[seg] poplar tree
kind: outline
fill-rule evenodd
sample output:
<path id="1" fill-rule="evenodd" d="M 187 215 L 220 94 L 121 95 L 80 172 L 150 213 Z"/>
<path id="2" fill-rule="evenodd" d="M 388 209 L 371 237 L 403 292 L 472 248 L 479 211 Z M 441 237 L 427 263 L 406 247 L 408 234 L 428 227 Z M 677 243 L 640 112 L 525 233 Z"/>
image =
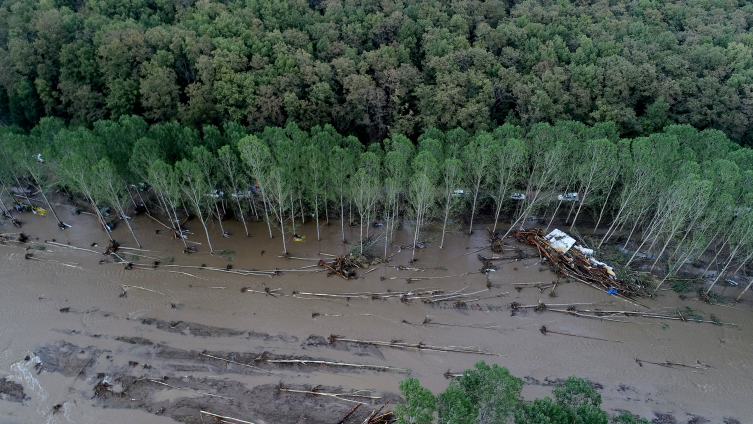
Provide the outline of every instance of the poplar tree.
<path id="1" fill-rule="evenodd" d="M 187 159 L 183 159 L 175 164 L 175 170 L 180 177 L 182 183 L 181 188 L 192 210 L 200 220 L 205 232 L 210 253 L 214 253 L 206 223 L 205 214 L 211 214 L 209 202 L 206 195 L 210 187 L 206 179 L 204 172 L 198 164 Z"/>
<path id="2" fill-rule="evenodd" d="M 251 135 L 245 137 L 238 141 L 238 149 L 242 159 L 246 166 L 246 170 L 256 184 L 258 184 L 261 194 L 265 212 L 265 218 L 267 222 L 270 238 L 273 238 L 268 208 L 269 202 L 269 196 L 267 192 L 267 178 L 270 167 L 273 165 L 271 152 L 266 144 L 256 136 Z"/>
<path id="3" fill-rule="evenodd" d="M 244 208 L 241 203 L 241 198 L 250 195 L 245 187 L 248 184 L 243 184 L 244 179 L 240 167 L 239 159 L 231 145 L 225 145 L 218 150 L 218 157 L 220 166 L 227 181 L 230 185 L 232 192 L 232 196 L 235 200 L 246 235 L 249 236 L 248 230 L 244 213 Z"/>
<path id="4" fill-rule="evenodd" d="M 493 163 L 492 156 L 490 152 L 491 145 L 493 141 L 491 134 L 482 131 L 472 138 L 468 144 L 462 149 L 462 158 L 465 168 L 465 172 L 466 182 L 470 189 L 472 194 L 472 208 L 469 229 L 469 234 L 472 234 L 473 228 L 473 223 L 481 190 L 485 187 L 488 182 L 489 176 L 489 168 Z"/>
<path id="5" fill-rule="evenodd" d="M 419 152 L 413 160 L 412 167 L 414 172 L 411 178 L 409 196 L 408 198 L 413 210 L 416 221 L 415 226 L 412 253 L 412 260 L 415 256 L 415 249 L 419 241 L 419 237 L 422 227 L 429 216 L 436 197 L 436 180 L 438 179 L 439 173 L 437 162 L 433 154 L 429 150 L 424 150 Z"/>
<path id="6" fill-rule="evenodd" d="M 125 196 L 125 188 L 127 188 L 125 181 L 121 178 L 113 164 L 107 158 L 103 158 L 96 164 L 92 170 L 93 189 L 99 194 L 100 198 L 108 202 L 115 208 L 118 213 L 120 218 L 125 222 L 138 246 L 140 248 L 142 247 L 131 226 L 129 218 L 126 214 L 124 205 L 126 201 Z"/>

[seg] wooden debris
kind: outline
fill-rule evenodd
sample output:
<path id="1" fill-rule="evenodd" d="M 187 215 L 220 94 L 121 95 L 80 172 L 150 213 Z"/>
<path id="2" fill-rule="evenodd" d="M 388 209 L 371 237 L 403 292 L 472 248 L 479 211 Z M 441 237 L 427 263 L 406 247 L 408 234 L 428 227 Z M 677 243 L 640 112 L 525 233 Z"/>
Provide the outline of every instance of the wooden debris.
<path id="1" fill-rule="evenodd" d="M 337 424 L 344 424 L 344 423 L 347 419 L 349 417 L 362 405 L 359 403 L 354 406 Z"/>
<path id="2" fill-rule="evenodd" d="M 452 373 L 449 369 L 443 374 L 446 379 L 448 379 L 458 377 L 462 377 L 463 375 L 462 373 L 458 374 L 459 373 Z"/>
<path id="3" fill-rule="evenodd" d="M 641 367 L 643 363 L 647 363 L 665 367 L 669 368 L 682 367 L 684 368 L 701 369 L 705 370 L 711 367 L 709 365 L 703 364 L 696 360 L 697 365 L 689 365 L 685 364 L 666 361 L 662 362 L 655 362 L 638 359 L 636 357 L 635 361 Z"/>
<path id="4" fill-rule="evenodd" d="M 392 399 L 391 398 L 385 402 L 378 410 L 374 410 L 369 416 L 362 424 L 375 424 L 379 423 L 386 422 L 384 416 L 391 413 L 384 414 L 382 417 L 378 415 L 381 411 Z"/>
<path id="5" fill-rule="evenodd" d="M 200 413 L 203 414 L 207 415 L 223 420 L 228 420 L 239 423 L 246 424 L 255 424 L 252 422 L 243 420 L 235 418 L 219 415 L 211 413 L 206 411 L 200 410 Z"/>
<path id="6" fill-rule="evenodd" d="M 356 278 L 355 268 L 356 269 L 361 267 L 356 262 L 351 259 L 350 255 L 345 254 L 335 258 L 333 262 L 329 264 L 320 259 L 317 264 L 322 267 L 328 268 L 331 272 L 340 276 L 346 280 Z"/>
<path id="7" fill-rule="evenodd" d="M 181 390 L 185 390 L 190 391 L 204 395 L 212 397 L 217 397 L 222 398 L 228 400 L 232 400 L 232 398 L 227 397 L 219 395 L 212 394 L 189 388 L 185 387 L 179 387 L 171 385 L 155 379 L 150 379 L 146 378 L 145 380 L 171 388 Z"/>
<path id="8" fill-rule="evenodd" d="M 403 349 L 426 350 L 431 351 L 464 353 L 477 354 L 493 356 L 501 356 L 497 354 L 488 352 L 476 347 L 449 346 L 447 347 L 435 346 L 427 345 L 422 342 L 416 344 L 406 343 L 399 340 L 393 340 L 389 342 L 379 341 L 370 341 L 350 339 L 335 335 L 331 335 L 328 342 L 333 343 L 339 341 L 380 346 L 384 346 L 394 348 Z"/>
<path id="9" fill-rule="evenodd" d="M 586 336 L 578 335 L 550 330 L 548 330 L 546 326 L 542 325 L 540 328 L 540 332 L 544 335 L 551 333 L 569 336 L 576 337 L 591 339 L 605 341 L 622 343 L 622 341 L 616 340 L 610 340 L 601 338 Z"/>
<path id="10" fill-rule="evenodd" d="M 352 397 L 366 399 L 381 399 L 381 397 L 360 394 L 368 391 L 361 390 L 351 393 L 327 393 L 318 391 L 318 386 L 311 390 L 302 390 L 288 389 L 281 385 L 278 389 L 280 392 L 299 393 L 303 394 L 321 396 L 332 397 L 344 401 L 358 403 L 362 404 L 365 402 L 362 402 L 350 399 L 346 399 L 345 397 Z"/>
<path id="11" fill-rule="evenodd" d="M 650 296 L 649 289 L 638 282 L 628 282 L 617 277 L 612 270 L 602 265 L 589 261 L 579 249 L 571 248 L 566 253 L 562 253 L 551 245 L 545 238 L 543 230 L 531 230 L 515 232 L 515 238 L 522 243 L 536 246 L 555 272 L 588 285 L 599 290 L 640 306 L 646 307 L 632 298 Z"/>

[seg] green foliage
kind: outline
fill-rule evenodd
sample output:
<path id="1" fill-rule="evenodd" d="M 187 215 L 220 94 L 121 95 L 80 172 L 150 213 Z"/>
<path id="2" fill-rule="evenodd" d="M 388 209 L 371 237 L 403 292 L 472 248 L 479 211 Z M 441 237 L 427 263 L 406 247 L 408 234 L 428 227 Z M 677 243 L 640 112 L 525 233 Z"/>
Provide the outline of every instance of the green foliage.
<path id="1" fill-rule="evenodd" d="M 636 418 L 625 412 L 610 419 L 606 412 L 600 409 L 601 396 L 587 381 L 573 376 L 562 382 L 557 383 L 552 391 L 554 399 L 547 397 L 529 402 L 523 401 L 520 395 L 523 384 L 522 379 L 512 376 L 507 369 L 495 364 L 490 366 L 483 361 L 476 364 L 474 369 L 466 370 L 461 377 L 452 380 L 447 389 L 435 397 L 414 378 L 403 380 L 399 385 L 406 402 L 395 406 L 399 424 L 415 423 L 428 424 L 432 423 L 436 403 L 439 424 L 515 423 L 522 424 L 648 424 L 648 420 Z"/>
<path id="2" fill-rule="evenodd" d="M 436 409 L 436 400 L 433 394 L 429 390 L 422 387 L 417 379 L 413 378 L 409 378 L 400 382 L 399 385 L 400 390 L 406 402 L 397 404 L 395 408 L 395 415 L 397 418 L 397 424 L 430 424 L 433 420 L 433 414 Z"/>
<path id="3" fill-rule="evenodd" d="M 612 122 L 614 133 L 633 136 L 661 131 L 666 125 L 679 124 L 722 132 L 741 145 L 753 142 L 753 112 L 748 103 L 753 85 L 753 38 L 743 23 L 753 21 L 753 8 L 723 1 L 712 8 L 703 2 L 660 2 L 641 8 L 626 0 L 587 3 L 530 1 L 509 3 L 473 0 L 461 4 L 436 0 L 416 2 L 378 2 L 359 0 L 338 4 L 284 0 L 273 2 L 230 2 L 215 0 L 177 5 L 163 0 L 118 2 L 109 0 L 82 2 L 22 2 L 3 0 L 0 16 L 0 62 L 4 78 L 0 82 L 0 122 L 30 128 L 45 117 L 57 116 L 72 124 L 90 126 L 101 120 L 138 114 L 153 123 L 166 124 L 175 120 L 194 129 L 236 122 L 254 131 L 295 121 L 305 130 L 329 124 L 342 133 L 378 142 L 396 132 L 415 139 L 425 129 L 490 130 L 505 123 L 522 125 L 569 120 L 590 124 Z M 166 153 L 171 162 L 185 158 L 192 145 Z M 242 137 L 206 143 L 211 152 Z M 115 153 L 109 158 L 121 169 Z"/>

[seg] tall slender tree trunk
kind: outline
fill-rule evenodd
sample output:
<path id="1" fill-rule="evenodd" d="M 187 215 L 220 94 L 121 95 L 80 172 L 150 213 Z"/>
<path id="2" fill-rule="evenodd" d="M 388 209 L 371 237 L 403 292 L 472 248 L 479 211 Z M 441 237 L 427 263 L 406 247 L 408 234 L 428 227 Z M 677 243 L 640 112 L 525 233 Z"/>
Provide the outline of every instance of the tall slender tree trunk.
<path id="1" fill-rule="evenodd" d="M 322 240 L 320 238 L 319 219 L 318 199 L 318 196 L 315 192 L 315 205 L 316 215 L 315 219 L 316 219 L 317 239 L 318 241 Z"/>
<path id="2" fill-rule="evenodd" d="M 271 224 L 268 213 L 267 201 L 267 197 L 262 189 L 262 199 L 264 207 L 265 214 L 265 218 L 267 222 L 270 236 L 270 239 L 274 238 L 273 237 L 271 226 Z"/>
<path id="3" fill-rule="evenodd" d="M 62 224 L 62 222 L 57 215 L 54 209 L 50 203 L 48 199 L 41 189 L 42 188 L 38 186 L 40 193 L 44 199 L 50 209 L 53 214 L 53 215 L 59 224 Z"/>
<path id="4" fill-rule="evenodd" d="M 292 193 L 290 197 L 291 205 L 291 217 L 293 234 L 296 234 L 295 225 L 295 219 L 294 204 L 294 200 L 292 195 Z"/>
<path id="5" fill-rule="evenodd" d="M 170 211 L 167 207 L 167 202 L 163 199 L 165 203 L 167 215 L 169 220 L 171 220 L 171 225 L 175 224 L 174 225 L 180 238 L 183 243 L 185 248 L 188 248 L 187 244 L 180 227 L 180 223 L 174 206 L 171 202 L 170 206 L 172 210 L 175 220 L 173 223 L 172 218 L 170 215 Z"/>
<path id="6" fill-rule="evenodd" d="M 255 219 L 258 220 L 259 218 L 257 209 L 255 205 L 254 195 L 255 194 L 251 193 L 248 198 L 248 201 L 255 216 Z"/>
<path id="7" fill-rule="evenodd" d="M 477 207 L 477 201 L 479 189 L 479 184 L 481 183 L 477 183 L 476 187 L 474 190 L 474 195 L 472 209 L 472 213 L 470 221 L 469 231 L 468 235 L 472 234 L 473 228 L 473 223 L 475 215 L 476 205 Z"/>
<path id="8" fill-rule="evenodd" d="M 210 250 L 210 254 L 213 254 L 214 250 L 213 249 L 208 231 L 208 229 L 203 218 L 203 216 L 199 211 L 199 217 L 206 234 L 208 245 Z"/>
<path id="9" fill-rule="evenodd" d="M 108 228 L 103 216 L 102 216 L 93 199 L 90 194 L 86 194 L 87 197 L 92 205 L 94 209 L 96 214 L 98 217 L 103 228 L 106 232 L 110 241 L 114 241 L 111 234 L 110 230 Z"/>
<path id="10" fill-rule="evenodd" d="M 302 202 L 302 197 L 299 193 L 299 203 L 301 212 L 302 220 L 302 225 L 306 224 L 305 223 L 305 214 Z"/>
<path id="11" fill-rule="evenodd" d="M 345 237 L 344 228 L 344 201 L 343 196 L 341 191 L 340 197 L 341 203 L 341 221 L 342 239 L 344 243 L 346 241 Z"/>
<path id="12" fill-rule="evenodd" d="M 615 183 L 616 183 L 617 179 L 617 174 L 615 174 L 615 177 L 612 181 L 611 185 L 600 212 L 599 217 L 596 224 L 594 228 L 594 233 L 596 232 L 605 211 Z"/>
<path id="13" fill-rule="evenodd" d="M 584 192 L 584 194 L 583 199 L 582 199 L 578 202 L 579 204 L 578 208 L 571 224 L 570 228 L 571 232 L 574 227 L 582 207 L 587 195 L 589 194 L 590 186 L 590 181 Z"/>
<path id="14" fill-rule="evenodd" d="M 323 202 L 324 208 L 325 209 L 326 225 L 329 226 L 330 224 L 329 220 L 328 207 L 327 187 L 325 183 Z"/>
<path id="15" fill-rule="evenodd" d="M 147 213 L 151 213 L 150 212 L 146 203 L 140 193 L 137 187 L 135 190 L 141 201 L 141 203 L 144 207 Z"/>
<path id="16" fill-rule="evenodd" d="M 239 212 L 241 216 L 241 220 L 242 220 L 247 238 L 249 234 L 244 214 L 242 208 L 240 200 L 240 198 L 236 196 L 236 202 L 239 209 Z"/>
<path id="17" fill-rule="evenodd" d="M 130 223 L 126 216 L 125 212 L 122 206 L 118 206 L 118 209 L 125 222 L 131 233 L 139 248 L 143 248 L 140 242 L 137 237 L 136 237 L 133 229 L 130 225 Z"/>
<path id="18" fill-rule="evenodd" d="M 443 245 L 445 236 L 446 228 L 447 223 L 449 214 L 450 204 L 452 194 L 449 194 L 446 200 L 445 211 L 445 213 L 442 234 L 440 245 L 440 249 L 443 249 Z M 499 210 L 497 213 L 497 219 L 498 221 Z M 496 228 L 496 219 L 495 221 L 495 230 Z"/>
<path id="19" fill-rule="evenodd" d="M 751 280 L 745 288 L 738 296 L 735 300 L 736 300 L 736 302 L 740 300 L 744 293 L 748 291 L 748 290 L 753 284 L 753 279 L 751 279 Z"/>
<path id="20" fill-rule="evenodd" d="M 225 232 L 222 222 L 222 213 L 221 215 L 216 201 L 215 203 L 215 207 L 218 219 L 219 225 L 224 236 Z"/>
<path id="21" fill-rule="evenodd" d="M 284 251 L 285 255 L 289 252 L 287 250 L 284 229 L 284 201 L 281 195 L 280 200 L 279 209 L 279 213 L 281 228 L 282 239 Z"/>

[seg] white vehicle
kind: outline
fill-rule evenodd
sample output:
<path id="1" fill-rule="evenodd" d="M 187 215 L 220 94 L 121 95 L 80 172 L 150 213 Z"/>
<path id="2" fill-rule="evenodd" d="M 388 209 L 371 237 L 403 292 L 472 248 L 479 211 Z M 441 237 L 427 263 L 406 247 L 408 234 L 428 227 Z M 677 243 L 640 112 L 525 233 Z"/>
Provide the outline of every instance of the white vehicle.
<path id="1" fill-rule="evenodd" d="M 466 194 L 464 190 L 460 189 L 457 189 L 453 191 L 453 196 L 457 196 Z"/>
<path id="2" fill-rule="evenodd" d="M 222 196 L 224 196 L 225 193 L 223 191 L 217 190 L 213 190 L 213 192 L 206 195 L 207 197 L 218 198 Z"/>
<path id="3" fill-rule="evenodd" d="M 515 193 L 515 192 L 510 195 L 510 199 L 515 200 L 525 200 L 526 198 L 525 194 L 521 193 Z"/>
<path id="4" fill-rule="evenodd" d="M 579 196 L 577 192 L 572 192 L 574 193 L 566 193 L 558 195 L 558 200 L 561 201 L 577 201 L 579 200 Z"/>

